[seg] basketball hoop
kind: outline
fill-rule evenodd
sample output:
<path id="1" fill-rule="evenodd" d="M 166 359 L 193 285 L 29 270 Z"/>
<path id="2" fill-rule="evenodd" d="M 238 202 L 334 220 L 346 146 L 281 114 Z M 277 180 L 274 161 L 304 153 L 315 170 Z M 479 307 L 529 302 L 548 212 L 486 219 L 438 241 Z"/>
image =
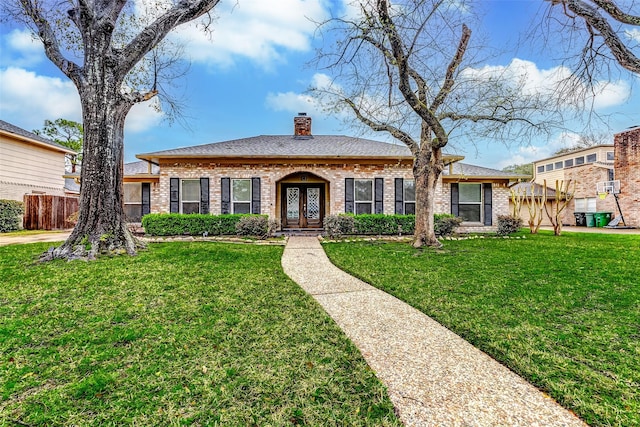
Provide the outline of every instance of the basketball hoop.
<path id="1" fill-rule="evenodd" d="M 607 192 L 601 192 L 603 193 L 598 193 L 599 198 L 602 200 L 606 199 L 606 198 L 609 193 Z"/>

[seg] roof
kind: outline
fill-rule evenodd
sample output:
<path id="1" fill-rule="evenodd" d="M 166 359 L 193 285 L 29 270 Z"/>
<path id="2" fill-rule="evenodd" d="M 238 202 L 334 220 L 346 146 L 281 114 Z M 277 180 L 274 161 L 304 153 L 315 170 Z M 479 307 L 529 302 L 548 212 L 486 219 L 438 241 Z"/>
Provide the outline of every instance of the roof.
<path id="1" fill-rule="evenodd" d="M 140 175 L 149 175 L 149 170 L 148 165 L 150 164 L 146 161 L 138 161 L 136 162 L 125 163 L 123 168 L 125 176 Z M 159 168 L 156 164 L 152 164 L 151 174 L 155 175 L 159 175 Z"/>
<path id="2" fill-rule="evenodd" d="M 594 145 L 589 147 L 573 150 L 554 155 L 553 156 L 533 161 L 534 165 L 536 163 L 544 162 L 561 157 L 568 156 L 572 156 L 578 153 L 589 151 L 595 151 L 601 148 L 614 148 L 614 144 L 600 144 Z"/>
<path id="3" fill-rule="evenodd" d="M 393 144 L 354 137 L 335 135 L 316 135 L 312 137 L 297 138 L 292 135 L 262 135 L 260 136 L 154 152 L 139 154 L 135 157 L 157 163 L 162 158 L 285 158 L 294 157 L 300 159 L 327 158 L 336 158 L 405 159 L 409 160 L 413 159 L 410 150 L 403 144 Z M 445 155 L 446 159 L 450 161 L 461 160 L 462 156 Z"/>
<path id="4" fill-rule="evenodd" d="M 11 124 L 5 121 L 0 120 L 0 131 L 12 134 L 18 137 L 23 140 L 28 140 L 42 146 L 47 146 L 55 150 L 71 154 L 75 154 L 75 151 L 54 142 L 50 140 Z"/>
<path id="5" fill-rule="evenodd" d="M 523 175 L 484 167 L 457 162 L 451 165 L 450 168 L 446 168 L 443 172 L 443 178 L 502 178 L 511 180 L 526 179 L 530 179 L 530 175 Z"/>

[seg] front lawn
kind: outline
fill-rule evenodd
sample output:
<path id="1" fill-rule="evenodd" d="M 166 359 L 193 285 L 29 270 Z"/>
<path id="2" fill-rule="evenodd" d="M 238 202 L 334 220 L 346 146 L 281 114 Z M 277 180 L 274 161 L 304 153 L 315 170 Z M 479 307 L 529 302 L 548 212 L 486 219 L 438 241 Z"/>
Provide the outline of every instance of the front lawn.
<path id="1" fill-rule="evenodd" d="M 526 239 L 497 239 L 491 238 L 445 242 L 444 250 L 416 250 L 406 244 L 371 242 L 325 244 L 324 248 L 334 264 L 403 300 L 427 314 L 523 376 L 594 426 L 640 426 L 640 236 L 572 233 L 557 237 L 544 233 L 538 236 L 523 234 Z"/>
<path id="2" fill-rule="evenodd" d="M 0 425 L 202 425 L 245 426 L 328 425 L 399 425 L 386 392 L 355 348 L 315 302 L 283 274 L 280 263 L 282 247 L 193 242 L 152 244 L 137 257 L 104 258 L 94 262 L 54 262 L 34 265 L 33 259 L 45 250 L 48 244 L 13 245 L 0 248 Z"/>

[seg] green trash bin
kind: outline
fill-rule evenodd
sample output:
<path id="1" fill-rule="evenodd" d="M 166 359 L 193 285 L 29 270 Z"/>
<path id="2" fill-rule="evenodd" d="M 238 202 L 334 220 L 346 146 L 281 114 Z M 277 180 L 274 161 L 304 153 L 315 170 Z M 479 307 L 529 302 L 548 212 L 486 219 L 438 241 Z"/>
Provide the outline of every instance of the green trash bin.
<path id="1" fill-rule="evenodd" d="M 586 217 L 586 226 L 589 227 L 595 227 L 595 215 L 596 214 L 587 212 L 585 215 Z"/>
<path id="2" fill-rule="evenodd" d="M 605 226 L 611 221 L 612 217 L 612 213 L 610 212 L 596 212 L 595 214 L 594 212 L 595 227 L 603 227 Z"/>

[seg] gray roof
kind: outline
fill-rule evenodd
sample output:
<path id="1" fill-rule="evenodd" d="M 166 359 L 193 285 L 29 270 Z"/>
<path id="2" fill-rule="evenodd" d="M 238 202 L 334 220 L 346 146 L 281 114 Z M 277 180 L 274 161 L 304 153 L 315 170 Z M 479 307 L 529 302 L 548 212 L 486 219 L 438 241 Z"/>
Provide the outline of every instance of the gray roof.
<path id="1" fill-rule="evenodd" d="M 5 132 L 10 133 L 39 142 L 69 153 L 75 153 L 74 151 L 68 148 L 28 131 L 2 120 L 0 120 L 0 130 Z"/>
<path id="2" fill-rule="evenodd" d="M 65 182 L 64 189 L 70 192 L 77 193 L 81 192 L 80 191 L 80 185 L 76 182 L 75 178 L 65 177 Z"/>
<path id="3" fill-rule="evenodd" d="M 263 135 L 254 137 L 187 147 L 136 155 L 140 159 L 156 159 L 164 157 L 254 157 L 267 158 L 272 157 L 321 158 L 356 158 L 360 157 L 383 158 L 412 158 L 410 151 L 404 144 L 393 144 L 353 137 L 334 135 L 320 135 L 304 138 L 296 138 L 291 135 Z"/>
<path id="4" fill-rule="evenodd" d="M 445 168 L 443 172 L 443 177 L 454 175 L 458 176 L 477 177 L 494 177 L 498 178 L 503 177 L 506 179 L 519 179 L 529 177 L 527 176 L 504 171 L 463 163 L 457 162 L 452 164 L 452 172 L 451 174 L 449 168 Z"/>
<path id="5" fill-rule="evenodd" d="M 145 161 L 138 161 L 136 162 L 124 163 L 124 175 L 127 176 L 143 174 L 149 174 L 148 165 L 149 163 Z M 159 166 L 152 164 L 152 169 L 151 174 L 159 174 Z"/>

